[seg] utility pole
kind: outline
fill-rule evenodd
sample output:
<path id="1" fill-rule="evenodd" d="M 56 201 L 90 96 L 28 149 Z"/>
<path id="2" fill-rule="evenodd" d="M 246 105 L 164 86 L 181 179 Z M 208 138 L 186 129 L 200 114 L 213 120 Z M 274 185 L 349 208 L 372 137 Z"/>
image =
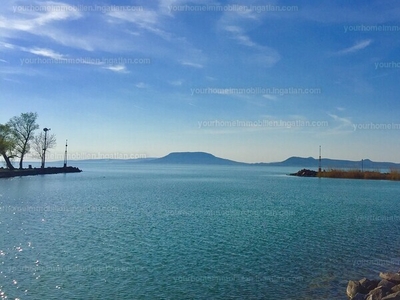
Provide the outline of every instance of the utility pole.
<path id="1" fill-rule="evenodd" d="M 321 146 L 319 146 L 319 166 L 318 171 L 320 174 L 321 170 Z"/>
<path id="2" fill-rule="evenodd" d="M 41 168 L 44 168 L 45 166 L 45 156 L 47 148 L 47 132 L 51 130 L 50 128 L 44 128 L 43 130 L 45 133 L 45 138 L 43 147 L 43 151 L 42 162 Z"/>
<path id="3" fill-rule="evenodd" d="M 67 147 L 68 145 L 67 144 L 68 140 L 66 140 L 65 148 L 64 163 L 64 168 L 68 167 L 67 166 Z"/>

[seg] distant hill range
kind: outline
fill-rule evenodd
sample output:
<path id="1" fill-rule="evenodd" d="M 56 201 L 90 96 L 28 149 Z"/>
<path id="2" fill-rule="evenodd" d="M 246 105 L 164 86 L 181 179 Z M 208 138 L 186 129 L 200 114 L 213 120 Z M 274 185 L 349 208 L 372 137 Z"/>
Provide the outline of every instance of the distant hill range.
<path id="1" fill-rule="evenodd" d="M 291 157 L 281 162 L 263 163 L 244 163 L 217 157 L 209 153 L 201 152 L 174 152 L 160 158 L 150 159 L 141 161 L 142 163 L 163 164 L 193 164 L 200 165 L 198 164 L 211 165 L 231 165 L 276 166 L 290 167 L 311 168 L 318 169 L 319 160 L 311 157 L 306 158 L 298 157 Z M 356 169 L 361 169 L 363 164 L 363 169 L 400 169 L 400 163 L 384 162 L 374 162 L 368 159 L 364 159 L 362 164 L 361 160 L 357 161 L 330 159 L 325 158 L 320 161 L 323 169 L 341 168 Z"/>
<path id="2" fill-rule="evenodd" d="M 351 169 L 362 169 L 360 168 L 369 169 L 400 169 L 400 164 L 391 162 L 375 162 L 368 159 L 365 159 L 357 161 L 346 160 L 342 160 L 323 158 L 321 161 L 321 168 L 324 169 L 342 168 Z M 291 157 L 281 162 L 269 163 L 265 164 L 271 166 L 289 166 L 309 168 L 318 168 L 319 163 L 318 159 L 310 157 L 306 158 L 298 157 Z"/>
<path id="3" fill-rule="evenodd" d="M 100 159 L 74 160 L 70 162 L 103 162 L 112 164 L 117 163 L 164 164 L 174 164 L 217 165 L 234 165 L 263 166 L 296 167 L 318 170 L 318 159 L 311 157 L 306 158 L 300 157 L 291 157 L 281 162 L 263 163 L 244 163 L 218 157 L 206 152 L 173 152 L 163 157 L 159 158 L 127 159 Z M 393 169 L 400 169 L 400 163 L 386 162 L 375 162 L 364 158 L 363 163 L 360 161 L 342 160 L 323 158 L 321 162 L 322 169 L 326 170 L 335 168 L 346 169 L 361 169 L 363 164 L 364 170 L 377 170 L 384 169 L 388 170 Z"/>
<path id="4" fill-rule="evenodd" d="M 163 157 L 151 160 L 144 161 L 145 163 L 168 164 L 195 164 L 200 165 L 198 164 L 211 165 L 246 165 L 246 163 L 236 162 L 236 161 L 220 158 L 208 153 L 202 152 L 174 152 Z"/>

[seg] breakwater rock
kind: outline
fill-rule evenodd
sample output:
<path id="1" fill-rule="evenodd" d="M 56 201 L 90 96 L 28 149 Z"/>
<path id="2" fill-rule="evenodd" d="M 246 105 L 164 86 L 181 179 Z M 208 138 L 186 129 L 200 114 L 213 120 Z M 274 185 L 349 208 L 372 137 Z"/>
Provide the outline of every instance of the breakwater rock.
<path id="1" fill-rule="evenodd" d="M 318 173 L 319 172 L 307 169 L 303 169 L 295 173 L 289 174 L 292 176 L 309 177 L 316 177 Z"/>
<path id="2" fill-rule="evenodd" d="M 83 171 L 76 167 L 49 167 L 47 168 L 32 168 L 26 169 L 4 170 L 0 170 L 0 178 L 8 178 L 22 176 L 42 175 L 49 174 L 71 173 L 78 173 Z"/>
<path id="3" fill-rule="evenodd" d="M 346 292 L 349 299 L 354 300 L 400 300 L 400 273 L 382 273 L 382 271 L 379 275 L 380 279 L 371 279 L 364 278 L 358 281 L 350 280 L 348 283 Z"/>

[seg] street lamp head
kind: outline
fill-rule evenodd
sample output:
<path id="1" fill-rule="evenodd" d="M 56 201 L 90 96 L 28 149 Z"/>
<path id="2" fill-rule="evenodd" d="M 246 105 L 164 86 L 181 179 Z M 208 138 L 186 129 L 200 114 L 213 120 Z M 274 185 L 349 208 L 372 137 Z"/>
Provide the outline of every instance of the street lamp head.
<path id="1" fill-rule="evenodd" d="M 43 131 L 47 132 L 48 131 L 52 129 L 48 128 L 44 128 Z"/>

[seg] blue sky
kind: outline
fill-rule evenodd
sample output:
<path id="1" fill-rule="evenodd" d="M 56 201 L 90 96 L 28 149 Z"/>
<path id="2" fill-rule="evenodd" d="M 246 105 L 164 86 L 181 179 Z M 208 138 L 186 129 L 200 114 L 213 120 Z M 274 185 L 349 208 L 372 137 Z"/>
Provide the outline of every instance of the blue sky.
<path id="1" fill-rule="evenodd" d="M 200 0 L 108 1 L 26 1 L 2 0 L 0 11 L 0 123 L 6 123 L 12 116 L 31 111 L 38 112 L 41 128 L 49 126 L 59 141 L 49 159 L 62 159 L 65 139 L 69 140 L 70 158 L 96 158 L 159 157 L 174 151 L 205 151 L 221 157 L 248 162 L 267 162 L 283 160 L 290 156 L 318 157 L 318 146 L 322 145 L 323 157 L 360 160 L 365 157 L 378 161 L 400 161 L 400 84 L 400 7 L 396 0 L 380 1 L 217 1 Z"/>

